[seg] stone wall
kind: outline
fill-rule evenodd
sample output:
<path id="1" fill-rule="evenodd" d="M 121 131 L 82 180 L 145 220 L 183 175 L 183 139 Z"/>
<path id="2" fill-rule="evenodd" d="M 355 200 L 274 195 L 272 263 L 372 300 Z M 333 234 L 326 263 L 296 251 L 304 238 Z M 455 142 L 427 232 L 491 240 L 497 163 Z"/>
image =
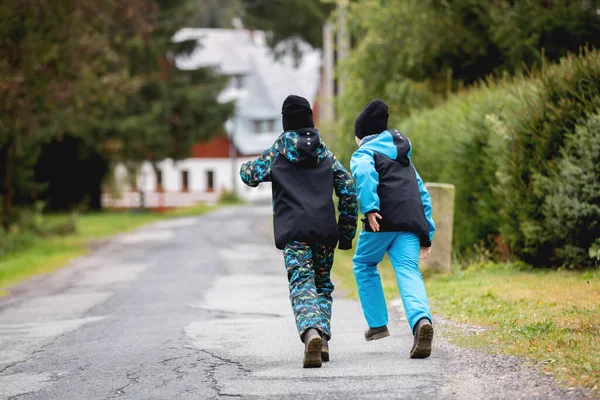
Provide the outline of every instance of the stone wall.
<path id="1" fill-rule="evenodd" d="M 436 227 L 436 232 L 433 241 L 432 251 L 427 260 L 420 264 L 421 270 L 431 269 L 448 274 L 451 270 L 452 250 L 453 221 L 454 213 L 454 198 L 455 190 L 454 185 L 438 183 L 425 183 L 431 197 L 432 207 L 432 214 Z"/>

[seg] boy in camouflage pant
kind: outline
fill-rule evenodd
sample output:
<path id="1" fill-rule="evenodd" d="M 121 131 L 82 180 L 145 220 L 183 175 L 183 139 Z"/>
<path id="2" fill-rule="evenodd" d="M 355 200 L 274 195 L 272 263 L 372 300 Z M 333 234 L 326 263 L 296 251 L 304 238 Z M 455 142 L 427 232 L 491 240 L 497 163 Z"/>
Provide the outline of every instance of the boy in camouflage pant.
<path id="1" fill-rule="evenodd" d="M 333 285 L 330 278 L 336 244 L 343 250 L 351 249 L 356 230 L 357 216 L 357 206 L 354 180 L 321 140 L 319 131 L 314 128 L 311 108 L 307 100 L 301 97 L 291 95 L 283 102 L 282 115 L 284 131 L 271 148 L 267 149 L 258 159 L 241 165 L 240 176 L 246 185 L 256 187 L 262 182 L 272 182 L 275 241 L 277 248 L 283 250 L 289 283 L 290 297 L 298 331 L 305 346 L 303 367 L 320 367 L 323 361 L 329 361 L 329 351 L 328 342 L 332 336 L 330 327 Z M 339 221 L 337 221 L 332 196 L 334 190 L 339 200 Z"/>

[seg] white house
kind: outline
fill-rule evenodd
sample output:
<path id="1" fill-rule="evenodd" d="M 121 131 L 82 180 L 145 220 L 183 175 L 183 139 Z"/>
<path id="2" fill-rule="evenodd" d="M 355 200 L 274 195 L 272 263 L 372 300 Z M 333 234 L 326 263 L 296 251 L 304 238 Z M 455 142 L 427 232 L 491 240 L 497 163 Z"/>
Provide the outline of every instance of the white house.
<path id="1" fill-rule="evenodd" d="M 227 135 L 194 146 L 189 158 L 176 162 L 168 159 L 158 163 L 160 173 L 156 174 L 149 162 L 142 165 L 137 177 L 137 188 L 128 187 L 125 166 L 117 166 L 115 173 L 116 180 L 123 189 L 121 197 L 117 199 L 105 194 L 105 206 L 122 207 L 138 207 L 139 195 L 136 190 L 144 191 L 147 207 L 172 207 L 189 205 L 202 200 L 207 201 L 215 200 L 221 191 L 234 189 L 241 198 L 247 200 L 270 199 L 271 190 L 269 185 L 262 185 L 257 189 L 245 187 L 239 178 L 238 172 L 241 164 L 255 158 L 272 145 L 282 131 L 281 108 L 284 99 L 290 94 L 297 94 L 312 101 L 316 98 L 320 77 L 321 54 L 306 44 L 302 45 L 303 55 L 300 65 L 295 68 L 292 56 L 284 56 L 276 60 L 266 43 L 264 32 L 239 29 L 202 29 L 184 28 L 173 37 L 175 41 L 194 39 L 198 40 L 198 47 L 190 55 L 176 59 L 177 66 L 182 69 L 195 69 L 203 67 L 214 67 L 219 73 L 229 77 L 229 85 L 220 95 L 220 102 L 235 101 L 236 107 L 234 117 L 225 126 Z M 235 157 L 231 156 L 235 148 Z"/>

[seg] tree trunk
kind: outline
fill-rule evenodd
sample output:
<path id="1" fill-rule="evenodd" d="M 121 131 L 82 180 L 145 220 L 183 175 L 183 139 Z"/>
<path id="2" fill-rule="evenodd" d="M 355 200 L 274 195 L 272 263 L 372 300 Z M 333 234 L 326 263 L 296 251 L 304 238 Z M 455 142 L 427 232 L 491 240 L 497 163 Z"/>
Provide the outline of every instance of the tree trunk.
<path id="1" fill-rule="evenodd" d="M 139 209 L 143 211 L 146 209 L 145 188 L 147 180 L 147 178 L 146 174 L 143 169 L 143 164 L 141 164 L 140 168 L 140 172 L 138 175 L 139 184 L 138 182 L 139 200 Z"/>
<path id="2" fill-rule="evenodd" d="M 102 192 L 104 180 L 106 176 L 109 172 L 108 161 L 99 154 L 97 153 L 91 157 L 92 168 L 89 169 L 93 172 L 90 178 L 90 186 L 88 190 L 89 191 L 90 201 L 89 208 L 94 211 L 102 211 Z"/>
<path id="3" fill-rule="evenodd" d="M 3 202 L 2 207 L 1 223 L 3 228 L 7 231 L 9 229 L 12 221 L 14 190 L 14 176 L 16 157 L 16 140 L 12 135 L 7 142 L 6 153 L 6 163 L 4 167 L 5 174 L 3 178 L 2 197 Z"/>

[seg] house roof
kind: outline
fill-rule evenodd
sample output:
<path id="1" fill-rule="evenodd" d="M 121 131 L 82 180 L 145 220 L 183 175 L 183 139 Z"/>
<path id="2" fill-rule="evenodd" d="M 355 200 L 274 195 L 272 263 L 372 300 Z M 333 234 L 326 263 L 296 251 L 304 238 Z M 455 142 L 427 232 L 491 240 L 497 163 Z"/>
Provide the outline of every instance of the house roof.
<path id="1" fill-rule="evenodd" d="M 230 149 L 231 142 L 229 137 L 225 135 L 219 135 L 211 139 L 198 143 L 192 146 L 191 153 L 191 158 L 230 158 L 231 147 Z M 247 156 L 259 156 L 263 151 L 252 154 L 244 154 L 236 148 L 236 157 Z"/>
<path id="2" fill-rule="evenodd" d="M 230 136 L 233 132 L 234 143 L 242 154 L 259 154 L 271 145 L 281 132 L 281 106 L 285 98 L 290 94 L 300 95 L 312 102 L 316 97 L 320 76 L 321 53 L 303 42 L 299 43 L 303 56 L 300 63 L 296 68 L 292 55 L 286 54 L 276 60 L 266 42 L 264 32 L 239 29 L 209 29 L 183 28 L 175 35 L 174 40 L 179 41 L 194 39 L 198 40 L 198 46 L 191 54 L 176 58 L 177 66 L 182 69 L 194 69 L 211 66 L 224 75 L 243 75 L 245 79 L 243 89 L 227 88 L 220 94 L 220 102 L 236 101 L 236 120 L 228 122 L 226 129 Z M 273 119 L 277 121 L 276 132 L 257 134 L 253 130 L 252 120 Z"/>
<path id="3" fill-rule="evenodd" d="M 224 135 L 219 135 L 210 140 L 195 144 L 192 148 L 191 153 L 192 158 L 229 158 L 231 149 L 230 148 L 230 142 L 228 137 Z"/>

